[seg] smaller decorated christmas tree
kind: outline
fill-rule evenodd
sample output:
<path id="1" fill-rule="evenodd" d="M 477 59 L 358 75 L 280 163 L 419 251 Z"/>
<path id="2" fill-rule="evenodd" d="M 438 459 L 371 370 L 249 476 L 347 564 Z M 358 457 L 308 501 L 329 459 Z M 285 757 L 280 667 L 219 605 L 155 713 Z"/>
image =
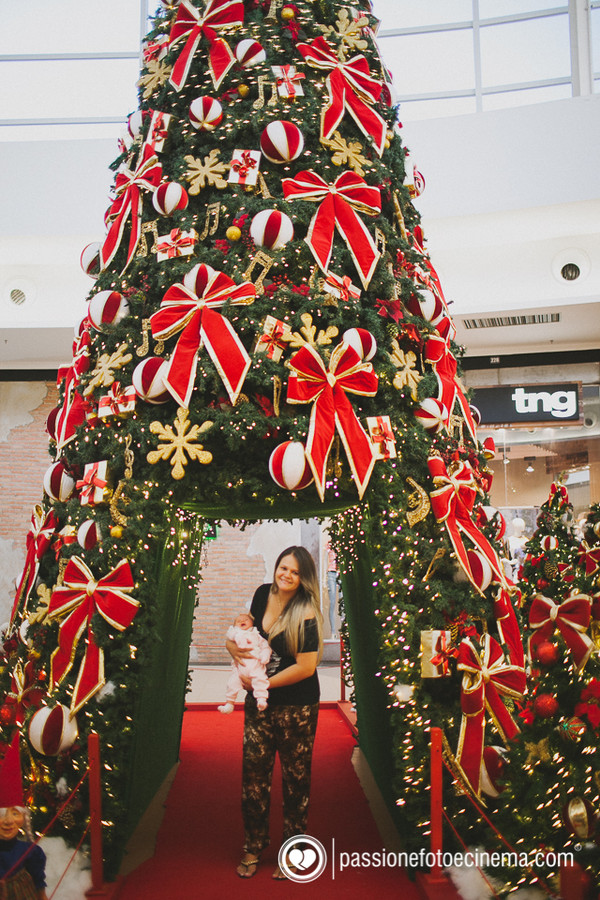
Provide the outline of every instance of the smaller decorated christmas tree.
<path id="1" fill-rule="evenodd" d="M 529 542 L 522 577 L 524 636 L 529 659 L 527 700 L 520 714 L 521 733 L 509 748 L 504 775 L 506 784 L 499 797 L 495 823 L 502 833 L 514 835 L 516 849 L 537 862 L 528 875 L 542 878 L 550 885 L 559 875 L 561 853 L 572 853 L 591 881 L 597 881 L 600 870 L 600 852 L 595 842 L 600 796 L 597 757 L 600 728 L 600 668 L 597 649 L 592 638 L 593 593 L 598 587 L 600 548 L 578 543 L 574 533 L 572 509 L 565 486 L 553 483 L 548 499 L 541 508 L 535 533 Z M 516 873 L 508 870 L 504 874 L 510 884 Z"/>

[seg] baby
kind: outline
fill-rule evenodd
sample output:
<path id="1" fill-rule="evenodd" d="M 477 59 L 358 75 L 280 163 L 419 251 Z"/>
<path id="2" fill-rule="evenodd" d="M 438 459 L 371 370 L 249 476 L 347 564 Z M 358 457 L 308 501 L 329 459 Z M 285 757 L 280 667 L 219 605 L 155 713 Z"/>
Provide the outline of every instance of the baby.
<path id="1" fill-rule="evenodd" d="M 238 661 L 233 660 L 231 670 L 226 689 L 226 703 L 218 707 L 219 711 L 226 714 L 232 712 L 237 695 L 242 687 L 241 676 L 249 678 L 252 684 L 252 691 L 257 703 L 257 707 L 261 712 L 266 708 L 268 693 L 268 678 L 266 672 L 266 667 L 271 655 L 271 649 L 268 643 L 260 634 L 254 625 L 252 616 L 248 613 L 244 613 L 237 616 L 233 625 L 228 628 L 226 635 L 227 639 L 235 642 L 239 649 L 247 649 L 251 651 L 251 655 Z"/>

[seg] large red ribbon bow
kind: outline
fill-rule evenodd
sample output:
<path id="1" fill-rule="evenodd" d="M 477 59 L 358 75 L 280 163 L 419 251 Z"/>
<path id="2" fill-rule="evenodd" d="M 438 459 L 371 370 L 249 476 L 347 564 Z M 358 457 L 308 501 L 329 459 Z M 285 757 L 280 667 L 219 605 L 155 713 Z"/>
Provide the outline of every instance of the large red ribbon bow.
<path id="1" fill-rule="evenodd" d="M 498 591 L 494 604 L 494 614 L 499 635 L 510 663 L 524 669 L 525 663 L 525 657 L 519 625 L 509 591 L 501 586 Z M 512 591 L 519 597 L 521 593 L 509 582 Z"/>
<path id="2" fill-rule="evenodd" d="M 26 557 L 23 572 L 17 588 L 10 621 L 11 625 L 21 604 L 26 603 L 32 588 L 39 568 L 40 562 L 49 547 L 58 523 L 58 518 L 53 510 L 44 515 L 42 505 L 36 504 L 33 508 L 30 527 L 26 539 Z"/>
<path id="3" fill-rule="evenodd" d="M 572 653 L 577 670 L 583 669 L 595 645 L 587 633 L 591 618 L 591 598 L 584 594 L 574 594 L 560 604 L 556 604 L 553 600 L 538 593 L 533 598 L 529 615 L 529 625 L 534 631 L 529 640 L 529 651 L 532 655 L 536 647 L 541 643 L 550 639 L 557 628 Z"/>
<path id="4" fill-rule="evenodd" d="M 295 179 L 287 178 L 282 180 L 284 195 L 288 201 L 301 199 L 321 203 L 312 219 L 305 239 L 320 268 L 327 274 L 332 253 L 334 233 L 336 228 L 349 249 L 363 285 L 367 289 L 380 255 L 372 236 L 356 212 L 374 216 L 381 212 L 380 188 L 368 185 L 360 176 L 350 171 L 343 172 L 332 185 L 327 184 L 319 174 L 311 170 L 305 170 L 298 173 Z"/>
<path id="5" fill-rule="evenodd" d="M 504 702 L 503 697 L 513 700 L 522 699 L 526 684 L 526 676 L 523 668 L 507 663 L 501 648 L 497 641 L 487 633 L 481 637 L 481 650 L 477 647 L 471 638 L 464 639 L 460 645 L 456 669 L 463 671 L 461 694 L 462 719 L 458 745 L 457 760 L 467 781 L 479 797 L 480 791 L 481 767 L 485 734 L 485 714 L 487 709 L 504 742 L 515 737 L 520 730 Z"/>
<path id="6" fill-rule="evenodd" d="M 472 519 L 472 512 L 478 492 L 472 468 L 467 461 L 456 462 L 449 473 L 441 457 L 434 456 L 428 459 L 428 465 L 435 487 L 430 496 L 433 511 L 437 521 L 445 524 L 458 560 L 470 581 L 478 592 L 482 592 L 472 571 L 462 535 L 466 534 L 487 560 L 501 585 L 507 589 L 511 586 L 508 582 L 501 563 L 494 548 Z"/>
<path id="7" fill-rule="evenodd" d="M 160 182 L 162 175 L 162 167 L 152 147 L 145 144 L 142 149 L 140 160 L 133 171 L 125 167 L 118 172 L 115 178 L 115 188 L 116 198 L 108 211 L 107 218 L 111 220 L 110 228 L 100 252 L 101 260 L 101 268 L 105 268 L 114 257 L 120 245 L 128 218 L 131 216 L 131 231 L 125 267 L 131 262 L 141 234 L 142 190 L 154 191 Z"/>
<path id="8" fill-rule="evenodd" d="M 577 562 L 580 567 L 585 566 L 585 573 L 586 577 L 590 577 L 596 574 L 600 568 L 600 546 L 595 546 L 590 548 L 587 542 L 583 541 L 578 550 Z"/>
<path id="9" fill-rule="evenodd" d="M 166 387 L 179 405 L 188 408 L 195 380 L 199 350 L 205 346 L 227 390 L 232 404 L 236 402 L 251 361 L 249 356 L 231 324 L 217 309 L 227 301 L 236 304 L 252 303 L 256 295 L 256 287 L 250 282 L 243 282 L 238 286 L 229 276 L 201 263 L 184 276 L 184 284 L 173 284 L 164 295 L 160 309 L 150 317 L 154 339 L 166 339 L 181 331 L 181 336 L 169 361 L 163 379 Z"/>
<path id="10" fill-rule="evenodd" d="M 425 347 L 425 361 L 431 365 L 438 380 L 439 387 L 438 398 L 445 406 L 450 417 L 457 401 L 472 437 L 476 442 L 476 427 L 469 404 L 457 379 L 457 371 L 458 365 L 447 341 L 436 335 L 429 335 Z M 449 420 L 445 423 L 449 425 Z"/>
<path id="11" fill-rule="evenodd" d="M 341 342 L 333 351 L 327 368 L 316 350 L 310 345 L 303 346 L 290 360 L 290 374 L 287 391 L 287 401 L 291 403 L 313 403 L 309 431 L 306 446 L 306 456 L 313 472 L 319 496 L 324 499 L 327 460 L 333 443 L 336 428 L 342 440 L 360 497 L 362 497 L 368 483 L 375 461 L 372 443 L 355 414 L 346 392 L 364 396 L 375 396 L 378 386 L 378 380 L 371 364 L 362 360 L 354 349 Z"/>
<path id="12" fill-rule="evenodd" d="M 78 642 L 87 628 L 85 651 L 74 689 L 70 708 L 73 716 L 104 684 L 104 652 L 96 645 L 91 621 L 97 612 L 108 624 L 119 631 L 123 631 L 130 626 L 139 608 L 139 603 L 128 595 L 135 585 L 128 560 L 123 559 L 105 576 L 96 581 L 91 571 L 79 557 L 72 557 L 66 566 L 63 585 L 55 588 L 51 597 L 48 611 L 51 618 L 64 618 L 59 627 L 58 647 L 54 651 L 51 658 L 50 691 L 62 681 L 73 665 Z"/>
<path id="13" fill-rule="evenodd" d="M 371 106 L 379 100 L 383 87 L 382 82 L 371 75 L 368 62 L 364 55 L 358 54 L 345 62 L 340 60 L 333 49 L 323 37 L 319 36 L 309 44 L 300 43 L 296 46 L 308 64 L 318 69 L 330 71 L 326 82 L 329 94 L 329 102 L 322 114 L 322 138 L 328 140 L 339 125 L 347 110 L 350 113 L 361 131 L 372 139 L 377 153 L 381 156 L 385 145 L 387 126 L 385 121 Z"/>
<path id="14" fill-rule="evenodd" d="M 14 710 L 14 720 L 19 726 L 24 722 L 28 709 L 40 706 L 46 691 L 41 687 L 39 674 L 35 667 L 34 660 L 29 660 L 23 668 L 22 660 L 18 660 L 11 673 L 11 688 L 6 697 L 6 703 Z"/>
<path id="15" fill-rule="evenodd" d="M 217 35 L 218 30 L 242 27 L 244 19 L 244 7 L 243 0 L 208 0 L 203 15 L 187 0 L 181 0 L 176 19 L 170 31 L 169 40 L 170 46 L 184 39 L 186 41 L 171 72 L 170 81 L 177 91 L 181 90 L 185 83 L 202 34 L 206 37 L 210 44 L 209 63 L 214 86 L 218 88 L 227 73 L 236 60 L 234 54 L 226 41 Z"/>
<path id="16" fill-rule="evenodd" d="M 73 341 L 73 358 L 70 367 L 61 367 L 58 371 L 57 382 L 59 386 L 64 380 L 64 397 L 62 405 L 57 410 L 54 428 L 54 433 L 58 454 L 74 437 L 77 429 L 86 419 L 86 401 L 80 392 L 76 389 L 80 382 L 82 374 L 89 370 L 91 338 L 87 321 L 81 322 L 80 332 Z"/>

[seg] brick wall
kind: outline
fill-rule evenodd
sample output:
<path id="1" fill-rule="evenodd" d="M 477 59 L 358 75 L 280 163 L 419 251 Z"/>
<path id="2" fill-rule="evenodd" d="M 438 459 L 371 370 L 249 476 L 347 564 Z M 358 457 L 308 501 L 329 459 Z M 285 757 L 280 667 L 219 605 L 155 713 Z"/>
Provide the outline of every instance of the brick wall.
<path id="1" fill-rule="evenodd" d="M 48 451 L 48 436 L 45 428 L 46 418 L 57 402 L 57 390 L 54 382 L 29 382 L 0 382 L 0 625 L 8 620 L 14 599 L 15 584 L 21 573 L 25 557 L 25 543 L 33 506 L 43 499 L 43 475 L 52 461 Z"/>
<path id="2" fill-rule="evenodd" d="M 193 664 L 230 664 L 230 657 L 224 647 L 225 632 L 237 614 L 248 606 L 257 587 L 266 580 L 264 560 L 262 556 L 249 556 L 248 552 L 251 539 L 259 525 L 250 526 L 242 531 L 224 523 L 219 525 L 217 539 L 206 542 L 203 554 L 202 580 L 198 592 L 198 604 L 194 621 L 190 659 Z"/>
<path id="3" fill-rule="evenodd" d="M 8 427 L 5 431 L 6 439 L 0 441 L 0 538 L 24 541 L 30 522 L 32 507 L 43 499 L 43 475 L 53 460 L 48 451 L 48 435 L 45 429 L 46 418 L 57 403 L 57 389 L 54 383 L 23 382 L 16 383 L 3 382 L 5 394 L 0 415 Z M 8 409 L 6 393 L 18 402 L 20 388 L 42 388 L 43 399 L 35 409 L 28 409 L 30 422 L 23 425 L 15 424 L 6 420 L 12 418 Z"/>

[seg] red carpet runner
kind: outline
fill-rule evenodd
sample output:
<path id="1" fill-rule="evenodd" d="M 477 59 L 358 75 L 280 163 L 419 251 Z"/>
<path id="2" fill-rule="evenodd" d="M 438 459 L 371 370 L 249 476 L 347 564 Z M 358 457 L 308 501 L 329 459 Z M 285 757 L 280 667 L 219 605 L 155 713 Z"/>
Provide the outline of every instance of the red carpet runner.
<path id="1" fill-rule="evenodd" d="M 401 867 L 348 867 L 340 872 L 340 854 L 370 853 L 384 850 L 380 836 L 350 760 L 354 741 L 336 708 L 321 709 L 313 765 L 313 782 L 308 833 L 321 841 L 328 855 L 328 864 L 320 878 L 307 884 L 274 881 L 271 876 L 276 865 L 281 831 L 281 797 L 279 768 L 275 772 L 271 817 L 271 845 L 263 854 L 260 867 L 253 879 L 243 880 L 234 873 L 243 842 L 240 814 L 240 795 L 243 713 L 237 710 L 228 717 L 210 709 L 190 707 L 184 717 L 179 769 L 167 800 L 165 814 L 158 836 L 155 855 L 126 877 L 118 896 L 120 900 L 228 900 L 233 896 L 250 900 L 269 898 L 312 897 L 350 900 L 372 896 L 418 900 L 419 892 Z M 336 868 L 332 874 L 332 855 Z"/>

